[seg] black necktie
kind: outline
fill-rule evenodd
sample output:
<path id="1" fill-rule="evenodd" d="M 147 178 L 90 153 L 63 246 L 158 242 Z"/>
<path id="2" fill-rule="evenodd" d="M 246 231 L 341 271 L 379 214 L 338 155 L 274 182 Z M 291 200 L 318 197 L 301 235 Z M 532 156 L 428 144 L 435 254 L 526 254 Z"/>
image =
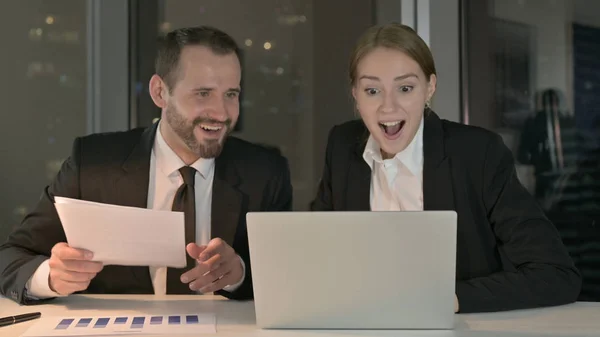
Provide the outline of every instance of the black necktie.
<path id="1" fill-rule="evenodd" d="M 189 166 L 185 166 L 179 169 L 184 181 L 184 182 L 178 189 L 174 198 L 172 209 L 174 211 L 184 212 L 185 226 L 185 241 L 186 245 L 191 242 L 195 242 L 195 198 L 194 181 L 196 170 Z M 167 294 L 190 294 L 195 293 L 189 289 L 189 285 L 181 282 L 180 278 L 183 273 L 191 269 L 195 266 L 195 260 L 190 257 L 186 250 L 187 267 L 181 269 L 171 268 L 167 268 Z"/>

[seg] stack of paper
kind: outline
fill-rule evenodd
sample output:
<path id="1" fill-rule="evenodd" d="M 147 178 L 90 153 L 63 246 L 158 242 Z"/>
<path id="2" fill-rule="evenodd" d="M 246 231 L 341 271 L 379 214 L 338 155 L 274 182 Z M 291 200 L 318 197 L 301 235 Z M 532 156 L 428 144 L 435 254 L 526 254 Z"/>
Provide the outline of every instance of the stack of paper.
<path id="1" fill-rule="evenodd" d="M 55 197 L 55 205 L 70 247 L 86 249 L 94 253 L 93 260 L 102 262 L 106 265 L 145 266 L 162 266 L 180 268 L 186 266 L 185 236 L 184 217 L 182 212 L 161 211 L 139 208 L 112 205 L 60 197 Z"/>

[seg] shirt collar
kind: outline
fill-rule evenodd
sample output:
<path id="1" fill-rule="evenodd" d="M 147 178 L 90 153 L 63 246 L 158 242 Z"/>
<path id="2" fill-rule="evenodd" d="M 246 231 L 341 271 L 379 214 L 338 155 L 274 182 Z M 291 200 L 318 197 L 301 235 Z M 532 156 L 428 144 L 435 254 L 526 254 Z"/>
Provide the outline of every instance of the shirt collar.
<path id="1" fill-rule="evenodd" d="M 157 128 L 153 150 L 156 160 L 157 167 L 167 176 L 178 174 L 178 170 L 186 165 L 176 153 L 171 148 L 166 142 L 162 135 L 160 125 L 160 123 Z M 214 158 L 200 158 L 189 166 L 194 167 L 204 179 L 208 178 L 211 170 L 214 169 Z"/>
<path id="2" fill-rule="evenodd" d="M 414 137 L 407 147 L 402 151 L 396 154 L 391 160 L 399 160 L 415 177 L 421 173 L 423 165 L 423 137 L 424 119 L 421 119 L 419 127 Z M 373 170 L 373 162 L 381 163 L 384 162 L 381 155 L 381 151 L 379 145 L 371 134 L 369 137 L 363 153 L 363 158 Z"/>

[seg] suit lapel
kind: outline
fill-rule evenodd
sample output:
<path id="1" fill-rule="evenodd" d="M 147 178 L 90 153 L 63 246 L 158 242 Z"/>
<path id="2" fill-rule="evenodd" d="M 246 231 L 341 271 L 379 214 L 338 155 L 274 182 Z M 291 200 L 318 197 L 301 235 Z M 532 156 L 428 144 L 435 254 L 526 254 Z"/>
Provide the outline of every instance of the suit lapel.
<path id="1" fill-rule="evenodd" d="M 222 153 L 215 161 L 215 170 L 212 194 L 211 217 L 211 238 L 220 238 L 232 246 L 240 219 L 242 209 L 243 195 L 237 188 L 240 180 L 235 163 L 235 153 L 232 153 L 231 142 L 227 141 Z"/>
<path id="2" fill-rule="evenodd" d="M 122 205 L 130 206 L 134 207 L 147 208 L 151 151 L 152 151 L 153 145 L 158 123 L 155 123 L 154 125 L 146 129 L 143 133 L 139 143 L 134 148 L 122 165 L 123 170 L 123 174 L 117 178 L 118 189 L 121 193 L 118 197 Z"/>
<path id="3" fill-rule="evenodd" d="M 442 126 L 442 122 L 439 118 L 433 111 L 429 110 L 425 118 L 423 141 L 424 150 L 423 185 L 424 210 L 455 210 L 450 158 L 446 156 L 444 148 L 444 131 Z"/>
<path id="4" fill-rule="evenodd" d="M 370 211 L 370 197 L 371 175 L 371 170 L 369 166 L 363 158 L 363 153 L 366 145 L 365 136 L 369 134 L 365 129 L 357 139 L 355 149 L 351 155 L 347 184 L 346 205 L 348 211 Z"/>

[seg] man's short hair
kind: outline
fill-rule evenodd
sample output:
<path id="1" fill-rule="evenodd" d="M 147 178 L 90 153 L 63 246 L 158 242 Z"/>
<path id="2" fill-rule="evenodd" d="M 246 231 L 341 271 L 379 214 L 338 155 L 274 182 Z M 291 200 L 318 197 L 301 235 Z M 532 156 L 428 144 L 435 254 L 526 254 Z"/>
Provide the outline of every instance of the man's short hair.
<path id="1" fill-rule="evenodd" d="M 181 28 L 170 32 L 159 40 L 159 46 L 157 56 L 155 63 L 155 73 L 162 78 L 171 91 L 177 81 L 179 60 L 183 48 L 187 46 L 203 46 L 207 47 L 216 54 L 221 55 L 227 55 L 233 53 L 241 60 L 241 52 L 235 40 L 228 34 L 216 28 L 207 26 Z"/>

